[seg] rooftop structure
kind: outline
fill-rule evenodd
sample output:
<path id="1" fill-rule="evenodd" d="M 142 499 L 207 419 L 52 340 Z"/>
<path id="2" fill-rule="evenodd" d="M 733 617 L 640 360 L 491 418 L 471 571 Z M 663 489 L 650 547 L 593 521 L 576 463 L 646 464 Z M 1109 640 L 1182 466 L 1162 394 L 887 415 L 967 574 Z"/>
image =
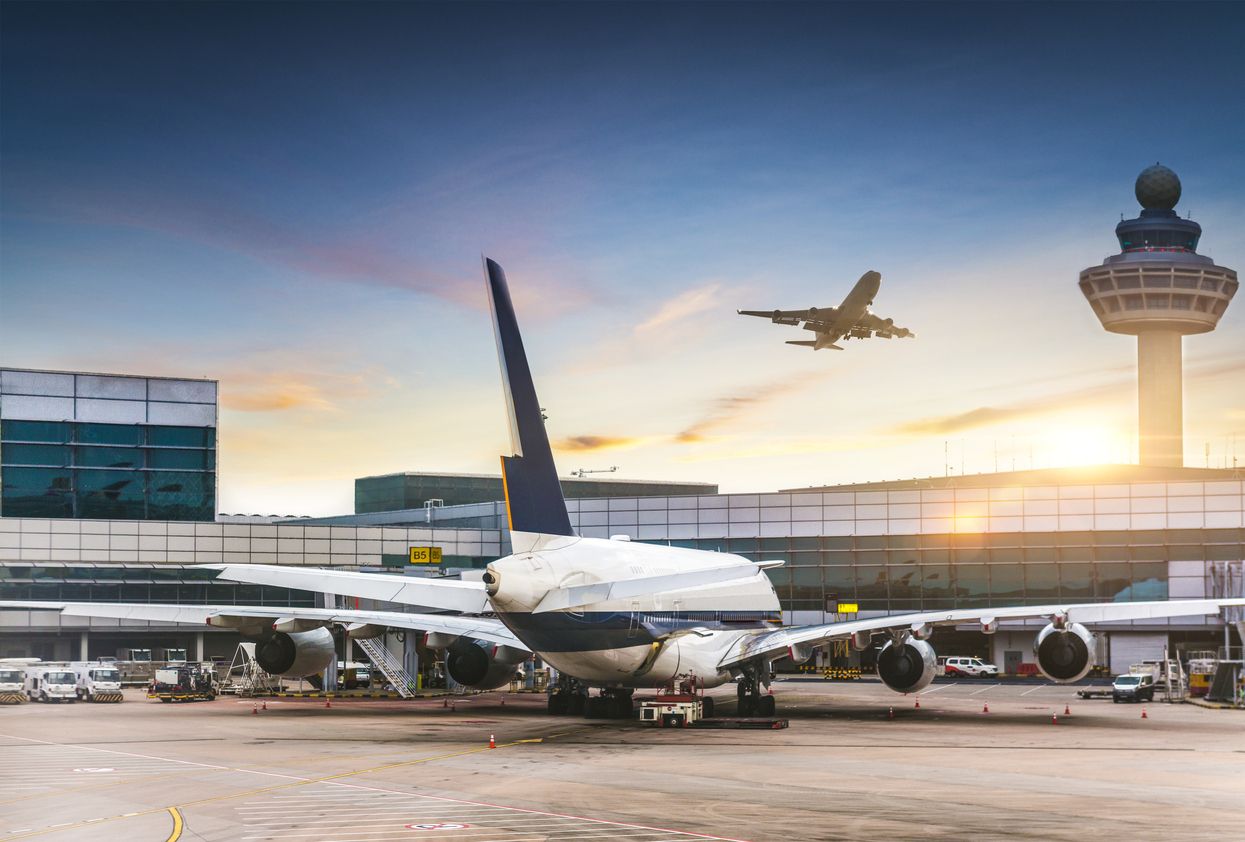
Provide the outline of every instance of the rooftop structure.
<path id="1" fill-rule="evenodd" d="M 1174 209 L 1181 195 L 1181 182 L 1173 171 L 1157 163 L 1141 172 L 1135 184 L 1135 195 L 1143 210 L 1137 218 L 1120 221 L 1115 230 L 1122 252 L 1080 272 L 1080 287 L 1106 331 L 1138 336 L 1139 432 L 1140 464 L 1148 466 L 1179 466 L 1183 464 L 1182 336 L 1213 331 L 1238 288 L 1237 272 L 1217 265 L 1207 256 L 1196 254 L 1202 227 L 1192 220 L 1179 218 Z"/>

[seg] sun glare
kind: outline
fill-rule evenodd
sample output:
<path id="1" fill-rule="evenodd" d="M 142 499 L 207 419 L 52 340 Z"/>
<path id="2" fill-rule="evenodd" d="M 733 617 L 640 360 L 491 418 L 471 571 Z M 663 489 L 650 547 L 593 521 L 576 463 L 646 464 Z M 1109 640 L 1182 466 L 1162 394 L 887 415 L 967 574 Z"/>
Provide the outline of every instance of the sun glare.
<path id="1" fill-rule="evenodd" d="M 1060 426 L 1051 429 L 1045 436 L 1045 449 L 1049 461 L 1060 467 L 1085 466 L 1127 461 L 1125 445 L 1114 432 L 1104 427 L 1094 426 Z"/>

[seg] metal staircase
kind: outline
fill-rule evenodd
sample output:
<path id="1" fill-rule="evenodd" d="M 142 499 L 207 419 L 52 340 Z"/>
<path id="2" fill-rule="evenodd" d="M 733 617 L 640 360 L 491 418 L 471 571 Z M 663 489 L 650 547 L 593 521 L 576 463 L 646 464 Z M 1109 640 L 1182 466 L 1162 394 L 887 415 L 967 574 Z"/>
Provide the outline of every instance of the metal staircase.
<path id="1" fill-rule="evenodd" d="M 390 653 L 383 643 L 383 638 L 373 638 L 369 639 L 358 639 L 354 641 L 364 652 L 375 667 L 402 698 L 412 698 L 415 694 L 416 682 L 404 668 L 400 662 Z"/>

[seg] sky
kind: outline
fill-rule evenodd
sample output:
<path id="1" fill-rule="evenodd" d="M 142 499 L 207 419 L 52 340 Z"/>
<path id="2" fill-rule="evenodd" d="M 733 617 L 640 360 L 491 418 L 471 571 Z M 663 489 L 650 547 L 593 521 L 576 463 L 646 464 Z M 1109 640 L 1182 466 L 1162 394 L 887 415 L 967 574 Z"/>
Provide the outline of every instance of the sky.
<path id="1" fill-rule="evenodd" d="M 731 492 L 1017 468 L 1136 461 L 1135 339 L 1104 332 L 1077 287 L 1078 272 L 1118 250 L 1113 225 L 1138 211 L 1132 184 L 1141 168 L 1161 160 L 1183 179 L 1181 210 L 1204 226 L 1200 252 L 1239 270 L 1245 263 L 1245 5 L 1184 3 L 1158 21 L 1152 4 L 778 4 L 6 3 L 0 11 L 0 365 L 219 379 L 219 511 L 324 515 L 352 511 L 354 477 L 401 471 L 495 472 L 508 440 L 480 255 L 506 267 L 560 471 L 617 467 L 618 478 L 712 481 Z M 1230 306 L 1216 333 L 1185 339 L 1186 465 L 1245 463 L 1245 300 Z M 853 341 L 840 353 L 787 346 L 801 331 L 735 315 L 735 310 L 834 306 L 868 269 L 884 276 L 873 311 L 917 332 L 917 339 Z"/>

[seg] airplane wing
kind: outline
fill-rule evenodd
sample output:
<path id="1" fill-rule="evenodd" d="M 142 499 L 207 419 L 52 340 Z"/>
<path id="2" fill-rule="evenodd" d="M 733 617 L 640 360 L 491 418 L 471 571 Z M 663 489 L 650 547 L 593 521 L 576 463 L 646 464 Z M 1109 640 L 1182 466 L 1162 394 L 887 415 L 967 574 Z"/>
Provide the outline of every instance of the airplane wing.
<path id="1" fill-rule="evenodd" d="M 741 315 L 768 318 L 775 324 L 796 325 L 806 322 L 832 323 L 838 314 L 838 308 L 833 307 L 825 308 L 812 308 L 801 310 L 775 310 L 763 311 L 741 310 L 736 312 Z"/>
<path id="2" fill-rule="evenodd" d="M 909 337 L 915 338 L 916 334 L 908 329 L 895 325 L 892 319 L 879 317 L 867 311 L 856 323 L 854 327 L 860 330 L 868 331 L 877 336 L 883 338 L 898 337 L 902 338 Z"/>
<path id="3" fill-rule="evenodd" d="M 963 609 L 914 613 L 775 630 L 741 638 L 736 646 L 718 664 L 724 669 L 755 659 L 773 659 L 784 655 L 797 646 L 817 646 L 833 640 L 845 639 L 859 632 L 879 632 L 972 622 L 988 625 L 1006 619 L 1049 619 L 1059 615 L 1071 622 L 1086 624 L 1101 622 L 1216 614 L 1224 607 L 1245 605 L 1245 598 L 1107 603 L 1093 603 L 1016 607 Z"/>
<path id="4" fill-rule="evenodd" d="M 296 569 L 286 566 L 246 564 L 242 565 L 203 565 L 220 570 L 219 579 L 355 597 L 474 614 L 490 611 L 483 582 L 428 579 L 386 574 L 314 569 Z"/>
<path id="5" fill-rule="evenodd" d="M 325 624 L 368 624 L 469 637 L 528 651 L 526 645 L 520 641 L 498 620 L 490 618 L 349 609 L 313 608 L 288 608 L 277 606 L 210 605 L 181 605 L 24 601 L 0 601 L 0 609 L 51 610 L 69 616 L 76 616 L 179 623 L 225 627 L 236 627 L 250 621 L 267 626 L 282 620 L 299 620 Z"/>

